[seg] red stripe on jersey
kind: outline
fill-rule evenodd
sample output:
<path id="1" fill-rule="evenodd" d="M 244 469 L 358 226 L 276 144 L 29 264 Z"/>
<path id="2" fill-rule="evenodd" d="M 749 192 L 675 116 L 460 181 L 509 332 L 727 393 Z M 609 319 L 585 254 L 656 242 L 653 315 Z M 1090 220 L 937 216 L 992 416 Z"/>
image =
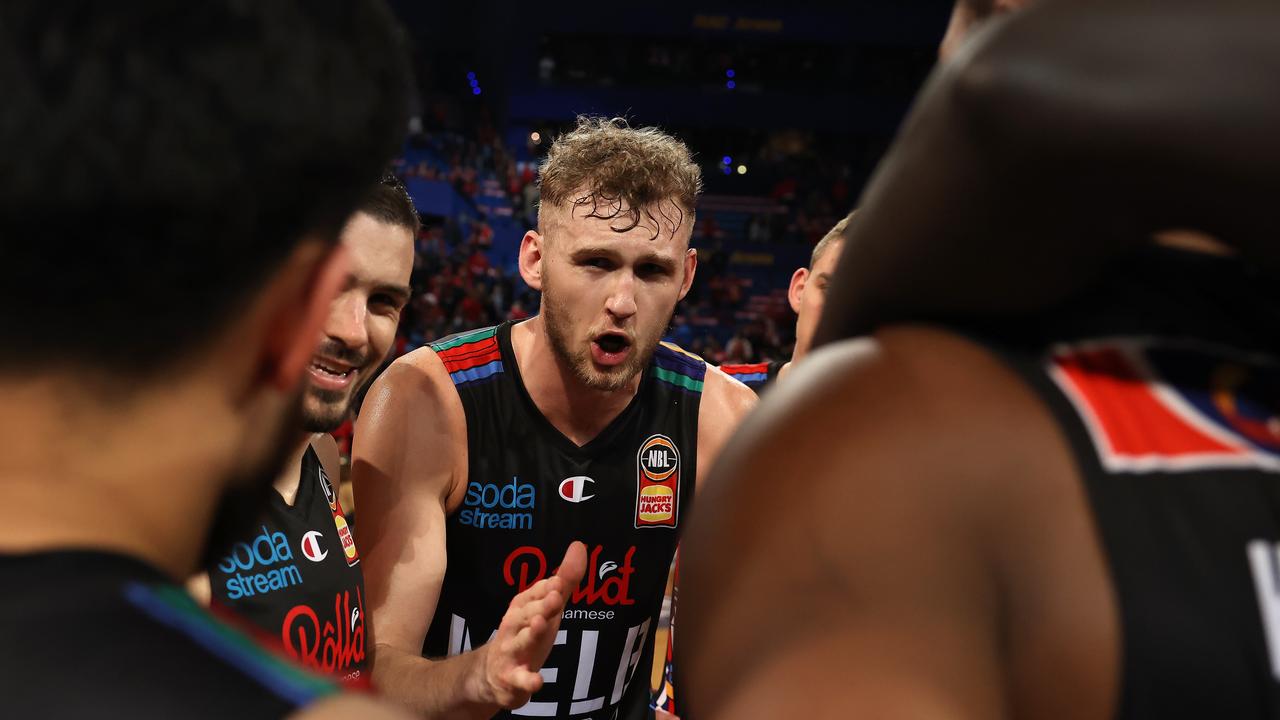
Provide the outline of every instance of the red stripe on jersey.
<path id="1" fill-rule="evenodd" d="M 1059 381 L 1092 426 L 1096 441 L 1104 442 L 1107 447 L 1099 449 L 1121 458 L 1160 457 L 1171 458 L 1204 454 L 1227 455 L 1242 453 L 1240 448 L 1224 443 L 1198 428 L 1156 396 L 1149 382 L 1123 353 L 1113 347 L 1093 350 L 1076 350 L 1055 356 L 1052 362 L 1059 374 Z"/>
<path id="2" fill-rule="evenodd" d="M 721 371 L 732 376 L 737 375 L 768 373 L 768 362 L 748 364 L 725 364 L 718 367 Z"/>
<path id="3" fill-rule="evenodd" d="M 501 359 L 500 350 L 496 339 L 491 338 L 480 342 L 467 344 L 438 353 L 448 372 L 452 373 L 488 364 Z"/>

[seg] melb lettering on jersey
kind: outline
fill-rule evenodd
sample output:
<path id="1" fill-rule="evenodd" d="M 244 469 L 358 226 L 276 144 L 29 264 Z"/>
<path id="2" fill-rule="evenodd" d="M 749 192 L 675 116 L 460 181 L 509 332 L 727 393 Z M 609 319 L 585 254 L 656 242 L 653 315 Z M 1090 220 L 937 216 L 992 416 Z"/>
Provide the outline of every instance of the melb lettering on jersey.
<path id="1" fill-rule="evenodd" d="M 287 539 L 283 532 L 269 532 L 264 524 L 260 534 L 250 542 L 236 542 L 230 554 L 221 560 L 217 567 L 220 572 L 229 576 L 225 582 L 228 599 L 233 600 L 264 594 L 303 583 L 302 574 L 293 562 L 293 556 Z"/>
<path id="2" fill-rule="evenodd" d="M 459 523 L 466 526 L 488 529 L 509 529 L 528 530 L 533 528 L 533 513 L 528 511 L 535 509 L 536 495 L 534 485 L 520 482 L 518 476 L 514 476 L 509 483 L 504 484 L 472 482 L 468 484 L 461 511 L 458 517 Z"/>

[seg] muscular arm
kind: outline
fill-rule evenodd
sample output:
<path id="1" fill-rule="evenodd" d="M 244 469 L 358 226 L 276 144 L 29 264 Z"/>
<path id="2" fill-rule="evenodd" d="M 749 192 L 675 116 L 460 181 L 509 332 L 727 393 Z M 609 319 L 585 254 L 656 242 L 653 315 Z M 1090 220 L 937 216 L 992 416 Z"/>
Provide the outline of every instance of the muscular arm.
<path id="1" fill-rule="evenodd" d="M 1183 227 L 1208 233 L 1275 267 L 1280 219 L 1270 208 L 1280 188 L 1274 169 L 1280 161 L 1280 98 L 1270 86 L 1280 70 L 1280 5 L 1263 1 L 1044 0 L 994 25 L 932 77 L 861 200 L 817 337 L 818 343 L 862 334 L 891 321 L 1010 316 L 1047 307 L 1083 287 L 1108 259 L 1147 241 L 1153 232 Z"/>
<path id="2" fill-rule="evenodd" d="M 373 680 L 386 695 L 427 716 L 489 717 L 503 707 L 519 706 L 542 685 L 538 670 L 550 646 L 564 601 L 566 578 L 559 575 L 538 583 L 514 599 L 494 641 L 471 652 L 440 660 L 421 658 L 421 649 L 437 604 L 446 569 L 445 518 L 450 496 L 466 477 L 466 428 L 462 407 L 446 371 L 433 352 L 423 350 L 396 361 L 371 388 L 359 419 L 353 451 L 353 480 L 360 511 L 359 539 L 373 630 Z M 567 562 L 560 566 L 571 573 L 576 568 Z"/>
<path id="3" fill-rule="evenodd" d="M 1067 598 L 1097 608 L 1074 594 L 1101 585 L 1101 561 L 1078 550 L 1089 542 L 1068 543 L 1065 553 L 1095 571 L 1082 586 L 1079 566 L 1061 562 L 1042 534 L 1057 528 L 1047 515 L 1028 511 L 1042 502 L 1078 510 L 1079 488 L 1053 426 L 1035 400 L 989 357 L 958 340 L 928 330 L 894 330 L 867 340 L 842 343 L 814 354 L 764 404 L 732 440 L 710 480 L 683 546 L 680 666 L 685 700 L 699 718 L 840 717 L 963 718 L 1105 716 L 1114 666 L 1105 623 L 1090 615 L 1078 625 L 1046 605 Z M 1033 577 L 1039 564 L 1062 576 L 1063 592 L 1012 592 Z M 1088 539 L 1087 514 L 1076 512 L 1066 537 Z M 1034 704 L 1068 688 L 1074 697 L 1045 705 Z M 1006 428 L 1012 419 L 1024 419 L 1015 443 Z M 1077 506 L 1055 496 L 1066 493 Z"/>

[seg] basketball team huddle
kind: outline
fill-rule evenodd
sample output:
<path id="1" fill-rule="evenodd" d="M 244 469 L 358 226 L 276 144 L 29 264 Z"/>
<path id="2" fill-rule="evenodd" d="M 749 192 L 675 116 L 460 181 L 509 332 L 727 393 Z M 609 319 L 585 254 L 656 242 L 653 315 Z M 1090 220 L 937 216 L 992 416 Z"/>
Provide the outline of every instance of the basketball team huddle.
<path id="1" fill-rule="evenodd" d="M 1266 84 L 1280 69 L 1280 9 L 1262 1 L 957 0 L 931 77 L 860 201 L 790 277 L 797 338 L 790 361 L 716 367 L 664 338 L 699 269 L 693 234 L 703 176 L 687 144 L 667 131 L 589 115 L 554 140 L 539 168 L 537 224 L 520 239 L 518 273 L 542 299 L 536 316 L 440 338 L 387 364 L 411 289 L 419 215 L 403 184 L 384 170 L 404 129 L 408 67 L 391 13 L 372 0 L 173 8 L 21 2 L 0 10 L 0 76 L 13 80 L 13 103 L 0 118 L 0 229 L 6 256 L 0 435 L 16 439 L 0 468 L 10 518 L 1 528 L 0 706 L 15 717 L 545 717 L 581 719 L 839 717 L 1280 717 L 1280 311 L 1274 284 L 1279 106 Z M 358 409 L 349 469 L 330 434 Z M 94 262 L 64 260 L 71 242 Z"/>

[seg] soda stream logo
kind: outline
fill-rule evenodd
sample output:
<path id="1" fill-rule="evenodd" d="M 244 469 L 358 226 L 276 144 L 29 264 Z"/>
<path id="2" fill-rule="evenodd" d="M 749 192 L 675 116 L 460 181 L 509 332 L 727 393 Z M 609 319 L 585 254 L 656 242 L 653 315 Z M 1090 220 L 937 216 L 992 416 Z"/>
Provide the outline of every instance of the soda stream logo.
<path id="1" fill-rule="evenodd" d="M 234 544 L 231 553 L 219 562 L 217 570 L 228 577 L 224 580 L 228 600 L 258 596 L 303 583 L 302 574 L 293 562 L 293 555 L 287 539 L 283 532 L 270 532 L 262 525 L 260 534 L 248 542 L 238 542 Z"/>
<path id="2" fill-rule="evenodd" d="M 461 511 L 458 516 L 460 525 L 489 529 L 509 529 L 528 530 L 533 528 L 533 515 L 531 511 L 535 508 L 536 494 L 534 486 L 530 483 L 521 483 L 517 475 L 505 484 L 472 482 L 468 484 Z"/>

